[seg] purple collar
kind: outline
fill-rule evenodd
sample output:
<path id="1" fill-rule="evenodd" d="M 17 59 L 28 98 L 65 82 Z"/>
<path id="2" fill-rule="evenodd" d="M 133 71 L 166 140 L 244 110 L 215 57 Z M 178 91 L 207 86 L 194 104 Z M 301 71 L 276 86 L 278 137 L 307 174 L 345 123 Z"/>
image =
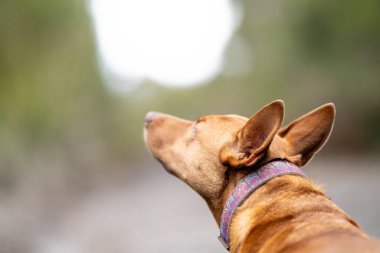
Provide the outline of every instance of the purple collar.
<path id="1" fill-rule="evenodd" d="M 230 243 L 229 228 L 232 217 L 237 208 L 244 202 L 246 198 L 258 188 L 265 183 L 271 179 L 280 175 L 293 174 L 305 176 L 301 169 L 294 164 L 284 160 L 274 160 L 258 168 L 257 170 L 253 171 L 246 176 L 239 182 L 230 195 L 225 205 L 222 213 L 220 229 L 220 234 L 219 239 L 225 248 L 229 250 Z"/>

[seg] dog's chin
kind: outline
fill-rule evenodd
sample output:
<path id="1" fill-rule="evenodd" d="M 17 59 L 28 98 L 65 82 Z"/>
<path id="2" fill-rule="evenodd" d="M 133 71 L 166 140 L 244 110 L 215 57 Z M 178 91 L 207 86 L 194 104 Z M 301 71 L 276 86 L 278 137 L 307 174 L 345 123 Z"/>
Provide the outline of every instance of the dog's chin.
<path id="1" fill-rule="evenodd" d="M 164 168 L 168 173 L 177 177 L 178 177 L 174 171 L 168 164 L 169 163 L 164 162 L 160 155 L 157 153 L 153 147 L 157 145 L 152 138 L 149 138 L 149 132 L 147 128 L 145 126 L 144 128 L 144 132 L 143 134 L 145 145 L 149 151 L 154 157 Z"/>
<path id="2" fill-rule="evenodd" d="M 174 171 L 168 164 L 164 162 L 160 159 L 156 157 L 156 158 L 168 173 L 172 175 L 177 177 L 177 176 Z"/>

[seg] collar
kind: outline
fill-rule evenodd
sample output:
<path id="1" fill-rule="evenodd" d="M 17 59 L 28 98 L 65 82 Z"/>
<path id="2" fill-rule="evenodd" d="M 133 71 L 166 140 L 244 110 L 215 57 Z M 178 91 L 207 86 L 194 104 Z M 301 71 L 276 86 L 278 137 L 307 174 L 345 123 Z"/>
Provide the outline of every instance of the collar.
<path id="1" fill-rule="evenodd" d="M 298 175 L 305 176 L 301 169 L 294 164 L 284 160 L 275 160 L 263 165 L 257 169 L 253 171 L 243 178 L 236 186 L 230 195 L 225 205 L 222 213 L 220 229 L 220 234 L 219 238 L 218 238 L 226 249 L 229 250 L 230 242 L 229 228 L 233 215 L 236 210 L 255 190 L 268 181 L 273 178 L 281 175 L 292 174 Z"/>

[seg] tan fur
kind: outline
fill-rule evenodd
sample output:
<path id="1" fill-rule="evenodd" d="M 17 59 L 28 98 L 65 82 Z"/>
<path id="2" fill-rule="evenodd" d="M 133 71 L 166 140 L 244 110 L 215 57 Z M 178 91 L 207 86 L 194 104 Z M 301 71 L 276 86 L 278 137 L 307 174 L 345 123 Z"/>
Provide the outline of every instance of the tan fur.
<path id="1" fill-rule="evenodd" d="M 147 147 L 166 169 L 189 185 L 205 199 L 216 221 L 219 225 L 224 204 L 237 182 L 251 171 L 253 167 L 277 158 L 286 159 L 300 166 L 305 165 L 324 144 L 328 138 L 333 126 L 335 111 L 333 104 L 326 104 L 303 116 L 280 129 L 284 112 L 283 101 L 275 101 L 265 106 L 249 119 L 235 115 L 214 115 L 202 116 L 194 122 L 185 120 L 169 115 L 158 113 L 147 113 L 144 134 Z M 378 243 L 363 233 L 357 224 L 325 195 L 323 190 L 307 179 L 296 175 L 284 175 L 271 180 L 258 189 L 239 207 L 234 215 L 230 226 L 231 252 L 235 253 L 262 252 L 351 252 L 380 252 L 380 247 Z"/>

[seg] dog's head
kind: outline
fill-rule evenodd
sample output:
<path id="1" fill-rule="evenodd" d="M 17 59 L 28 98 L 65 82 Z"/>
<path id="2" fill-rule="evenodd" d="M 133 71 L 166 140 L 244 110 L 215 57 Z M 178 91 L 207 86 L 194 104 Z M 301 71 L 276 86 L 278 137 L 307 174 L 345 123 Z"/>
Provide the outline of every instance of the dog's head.
<path id="1" fill-rule="evenodd" d="M 244 171 L 249 171 L 250 167 L 278 158 L 287 160 L 301 166 L 307 163 L 326 141 L 331 131 L 335 115 L 335 109 L 333 104 L 326 104 L 303 116 L 284 127 L 280 129 L 283 120 L 284 108 L 283 101 L 277 100 L 265 106 L 249 119 L 235 115 L 211 115 L 199 117 L 196 121 L 189 121 L 169 115 L 153 112 L 148 113 L 145 120 L 144 136 L 147 147 L 158 160 L 162 163 L 166 170 L 184 181 L 204 198 L 212 209 L 222 210 L 220 206 L 223 194 L 229 185 L 234 183 L 233 177 Z"/>

